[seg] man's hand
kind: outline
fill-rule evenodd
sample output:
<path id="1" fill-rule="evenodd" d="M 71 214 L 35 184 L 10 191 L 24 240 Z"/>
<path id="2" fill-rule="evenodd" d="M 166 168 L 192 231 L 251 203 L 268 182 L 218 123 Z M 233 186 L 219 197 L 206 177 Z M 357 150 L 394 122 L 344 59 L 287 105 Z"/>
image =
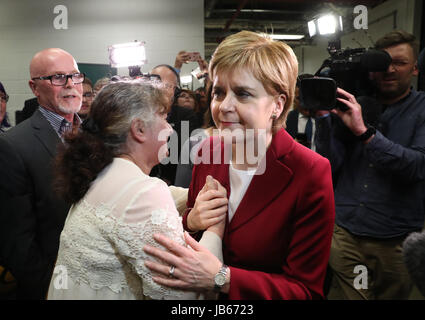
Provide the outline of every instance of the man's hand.
<path id="1" fill-rule="evenodd" d="M 338 115 L 347 127 L 351 130 L 354 135 L 359 136 L 365 132 L 366 132 L 367 128 L 362 117 L 362 112 L 360 104 L 357 101 L 355 97 L 351 94 L 340 88 L 337 88 L 337 96 L 341 96 L 336 99 L 348 107 L 348 110 L 344 111 L 337 109 L 332 110 L 332 112 Z"/>

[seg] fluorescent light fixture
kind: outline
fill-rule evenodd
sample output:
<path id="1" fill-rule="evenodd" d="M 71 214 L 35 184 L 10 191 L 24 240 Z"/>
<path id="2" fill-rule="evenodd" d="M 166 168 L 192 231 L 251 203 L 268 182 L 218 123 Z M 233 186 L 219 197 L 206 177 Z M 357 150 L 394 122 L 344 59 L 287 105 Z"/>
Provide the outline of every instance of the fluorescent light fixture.
<path id="1" fill-rule="evenodd" d="M 188 84 L 192 82 L 192 75 L 184 75 L 186 76 L 181 76 L 180 79 L 181 83 L 184 84 Z"/>
<path id="2" fill-rule="evenodd" d="M 132 42 L 112 45 L 108 47 L 109 54 L 109 58 L 111 66 L 117 68 L 121 67 L 136 66 L 140 66 L 146 64 L 147 60 L 146 61 L 145 43 L 138 41 Z"/>
<path id="3" fill-rule="evenodd" d="M 273 39 L 278 40 L 299 40 L 304 38 L 304 35 L 286 34 L 272 34 L 269 36 Z"/>
<path id="4" fill-rule="evenodd" d="M 312 20 L 308 22 L 308 28 L 310 37 L 311 37 L 315 36 L 317 32 L 316 27 L 315 20 Z"/>

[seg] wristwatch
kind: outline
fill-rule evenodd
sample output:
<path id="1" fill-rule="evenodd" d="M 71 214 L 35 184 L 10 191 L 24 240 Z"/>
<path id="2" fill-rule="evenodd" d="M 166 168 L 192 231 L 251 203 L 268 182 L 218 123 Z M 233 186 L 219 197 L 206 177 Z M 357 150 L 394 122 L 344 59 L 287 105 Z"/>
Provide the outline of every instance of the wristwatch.
<path id="1" fill-rule="evenodd" d="M 228 268 L 224 263 L 214 278 L 214 290 L 215 292 L 219 292 L 226 282 L 226 277 L 228 270 Z"/>
<path id="2" fill-rule="evenodd" d="M 369 139 L 370 137 L 376 133 L 376 129 L 373 126 L 367 125 L 367 130 L 362 134 L 358 136 L 356 136 L 358 141 L 365 141 Z"/>

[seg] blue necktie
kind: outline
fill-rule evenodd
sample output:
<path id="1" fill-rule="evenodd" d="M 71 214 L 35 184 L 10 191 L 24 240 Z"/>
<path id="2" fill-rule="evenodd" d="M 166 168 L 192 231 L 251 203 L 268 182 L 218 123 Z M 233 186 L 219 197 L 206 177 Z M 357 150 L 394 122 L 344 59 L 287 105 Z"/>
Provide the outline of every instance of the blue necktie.
<path id="1" fill-rule="evenodd" d="M 311 142 L 312 136 L 313 127 L 312 126 L 312 121 L 311 117 L 308 117 L 307 124 L 306 122 L 305 132 L 306 138 L 308 142 Z"/>

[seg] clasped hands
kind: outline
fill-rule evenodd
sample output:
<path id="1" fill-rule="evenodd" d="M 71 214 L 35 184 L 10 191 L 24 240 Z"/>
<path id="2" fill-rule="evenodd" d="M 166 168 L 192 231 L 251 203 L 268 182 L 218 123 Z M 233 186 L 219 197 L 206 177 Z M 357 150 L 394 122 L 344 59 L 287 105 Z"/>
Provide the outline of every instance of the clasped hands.
<path id="1" fill-rule="evenodd" d="M 222 264 L 220 260 L 185 232 L 184 237 L 187 247 L 183 246 L 161 234 L 154 234 L 154 240 L 168 250 L 163 250 L 150 246 L 146 245 L 143 249 L 146 253 L 164 262 L 145 261 L 145 265 L 152 271 L 156 272 L 158 276 L 153 277 L 153 280 L 159 284 L 170 287 L 183 290 L 203 292 L 214 289 L 214 277 L 221 267 Z M 189 230 L 196 231 L 206 230 L 216 233 L 221 239 L 223 236 L 227 214 L 227 208 L 228 202 L 226 189 L 216 180 L 208 175 L 206 182 L 196 198 L 195 205 L 189 213 L 187 218 Z M 174 266 L 172 274 L 170 271 L 170 266 Z"/>

